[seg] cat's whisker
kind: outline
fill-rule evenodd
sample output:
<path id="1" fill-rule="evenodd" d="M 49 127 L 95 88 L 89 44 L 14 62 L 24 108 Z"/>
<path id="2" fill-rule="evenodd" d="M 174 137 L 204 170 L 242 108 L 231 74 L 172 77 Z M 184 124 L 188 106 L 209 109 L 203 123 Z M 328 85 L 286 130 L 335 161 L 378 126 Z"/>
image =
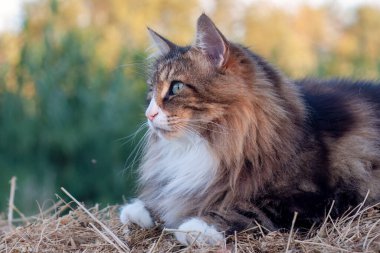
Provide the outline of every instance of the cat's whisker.
<path id="1" fill-rule="evenodd" d="M 223 125 L 215 122 L 209 121 L 198 119 L 191 119 L 189 120 L 188 121 L 188 122 L 195 123 L 201 123 L 210 124 L 222 129 L 227 130 L 232 130 L 226 126 Z"/>
<path id="2" fill-rule="evenodd" d="M 149 137 L 150 136 L 150 132 L 146 132 L 145 135 L 144 135 L 136 146 L 134 150 L 135 150 L 132 154 L 134 153 L 134 156 L 132 160 L 128 166 L 127 166 L 125 170 L 130 170 L 128 169 L 133 168 L 138 161 L 141 156 L 142 156 L 142 152 L 141 151 L 145 149 L 147 144 L 147 141 L 146 141 Z M 128 162 L 129 158 L 126 162 L 127 164 Z"/>
<path id="3" fill-rule="evenodd" d="M 195 136 L 196 136 L 200 137 L 198 133 L 190 129 L 185 126 L 181 125 L 183 126 L 178 125 L 177 130 L 185 132 L 187 134 L 192 137 Z M 192 144 L 192 145 L 196 145 L 196 144 L 193 138 L 191 138 L 189 139 Z"/>
<path id="4" fill-rule="evenodd" d="M 210 122 L 203 120 L 184 119 L 181 119 L 176 117 L 172 117 L 167 121 L 170 123 L 174 124 L 183 123 L 183 122 L 192 124 L 194 126 L 199 126 L 195 124 L 198 123 L 200 123 L 211 124 L 221 129 L 226 131 L 229 130 L 228 128 L 220 124 L 214 122 Z"/>
<path id="5" fill-rule="evenodd" d="M 177 125 L 177 129 L 180 130 L 184 130 L 186 132 L 190 134 L 199 135 L 199 133 L 198 133 L 192 129 L 185 125 Z"/>
<path id="6" fill-rule="evenodd" d="M 234 131 L 234 129 L 228 128 L 228 127 L 218 123 L 211 121 L 207 121 L 199 119 L 191 119 L 188 121 L 193 122 L 197 122 L 195 123 L 199 122 L 209 124 L 211 124 L 215 126 L 223 129 L 227 131 Z"/>
<path id="7" fill-rule="evenodd" d="M 187 125 L 193 127 L 193 128 L 197 128 L 211 132 L 221 134 L 228 134 L 228 132 L 223 130 L 222 128 L 222 131 L 219 131 L 215 129 L 210 128 L 206 126 L 202 126 L 188 121 L 184 121 Z"/>
<path id="8" fill-rule="evenodd" d="M 185 122 L 188 123 L 200 123 L 211 124 L 223 130 L 228 131 L 232 131 L 234 130 L 222 125 L 215 122 L 209 121 L 198 119 L 181 119 L 177 117 L 172 117 L 169 121 L 171 124 L 172 122 L 175 123 Z"/>
<path id="9" fill-rule="evenodd" d="M 222 134 L 228 134 L 227 132 L 223 131 L 218 131 L 214 129 L 212 129 L 205 127 L 194 124 L 191 124 L 187 123 L 187 126 L 193 128 L 197 128 L 199 129 L 208 131 L 213 133 Z M 172 124 L 175 126 L 176 126 L 176 125 L 181 123 L 182 122 L 177 122 Z M 195 132 L 194 130 L 191 131 Z"/>
<path id="10" fill-rule="evenodd" d="M 139 158 L 142 154 L 141 152 L 146 146 L 148 142 L 147 141 L 151 135 L 152 134 L 150 130 L 148 128 L 148 131 L 144 133 L 144 134 L 139 141 L 127 158 L 125 164 L 124 168 L 125 167 L 124 171 L 126 171 L 133 167 L 136 163 Z M 128 166 L 126 165 L 129 164 Z M 132 158 L 133 156 L 133 160 Z"/>
<path id="11" fill-rule="evenodd" d="M 115 142 L 123 141 L 124 142 L 120 145 L 124 145 L 134 140 L 139 133 L 145 129 L 148 125 L 148 123 L 147 122 L 143 122 L 138 128 L 138 129 L 131 134 L 129 135 L 115 140 Z M 133 142 L 132 143 L 133 145 Z"/>
<path id="12" fill-rule="evenodd" d="M 205 130 L 209 132 L 225 135 L 225 134 L 229 134 L 228 133 L 227 131 L 219 131 L 215 129 L 209 128 L 204 126 L 200 126 L 195 124 L 188 123 L 188 125 L 192 127 L 202 129 L 200 130 Z"/>

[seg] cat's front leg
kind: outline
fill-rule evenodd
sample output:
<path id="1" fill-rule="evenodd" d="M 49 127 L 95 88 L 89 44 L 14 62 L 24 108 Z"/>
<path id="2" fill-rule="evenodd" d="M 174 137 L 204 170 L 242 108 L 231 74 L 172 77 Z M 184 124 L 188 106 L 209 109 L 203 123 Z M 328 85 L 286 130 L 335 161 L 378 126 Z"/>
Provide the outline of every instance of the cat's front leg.
<path id="1" fill-rule="evenodd" d="M 123 224 L 128 224 L 133 223 L 143 228 L 150 228 L 154 226 L 154 222 L 149 212 L 146 208 L 144 204 L 144 202 L 139 199 L 135 199 L 130 203 L 123 206 L 120 213 L 120 219 Z"/>
<path id="2" fill-rule="evenodd" d="M 187 220 L 180 225 L 177 232 L 175 232 L 175 237 L 181 244 L 186 245 L 190 245 L 194 243 L 200 245 L 205 245 L 203 244 L 212 245 L 222 245 L 224 239 L 224 235 L 220 232 L 212 225 L 207 224 L 205 221 L 198 217 L 194 217 Z"/>

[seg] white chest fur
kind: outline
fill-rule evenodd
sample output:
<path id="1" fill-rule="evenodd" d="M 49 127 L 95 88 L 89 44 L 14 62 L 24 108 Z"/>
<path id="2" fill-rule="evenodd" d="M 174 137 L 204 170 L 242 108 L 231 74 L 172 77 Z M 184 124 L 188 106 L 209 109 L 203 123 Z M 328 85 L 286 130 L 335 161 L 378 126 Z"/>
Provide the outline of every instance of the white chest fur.
<path id="1" fill-rule="evenodd" d="M 186 207 L 186 203 L 191 197 L 203 195 L 214 179 L 218 165 L 218 160 L 211 150 L 206 140 L 198 136 L 188 136 L 180 139 L 172 140 L 161 139 L 148 148 L 144 161 L 142 165 L 141 183 L 150 186 L 156 187 L 146 199 L 147 205 L 162 217 L 160 217 L 169 227 L 179 222 L 178 218 Z"/>

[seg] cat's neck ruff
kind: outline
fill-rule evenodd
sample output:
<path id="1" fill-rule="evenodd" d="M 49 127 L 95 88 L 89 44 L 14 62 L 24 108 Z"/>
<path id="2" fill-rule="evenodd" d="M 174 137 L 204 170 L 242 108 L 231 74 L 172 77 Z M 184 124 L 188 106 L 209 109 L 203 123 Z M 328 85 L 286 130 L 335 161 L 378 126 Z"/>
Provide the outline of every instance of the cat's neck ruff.
<path id="1" fill-rule="evenodd" d="M 192 134 L 177 139 L 171 140 L 160 138 L 150 145 L 147 150 L 144 161 L 141 168 L 142 172 L 140 179 L 141 183 L 149 188 L 155 185 L 160 187 L 159 191 L 152 193 L 146 201 L 148 205 L 154 205 L 154 208 L 159 212 L 162 219 L 168 224 L 175 224 L 179 215 L 182 211 L 181 209 L 182 203 L 196 196 L 202 196 L 214 181 L 219 163 L 219 161 L 206 140 L 198 135 Z"/>
<path id="2" fill-rule="evenodd" d="M 143 172 L 142 181 L 150 180 L 168 182 L 164 189 L 183 194 L 187 194 L 193 191 L 204 191 L 215 176 L 219 164 L 218 159 L 206 140 L 202 137 L 196 134 L 188 134 L 179 138 L 173 139 L 158 138 L 147 150 L 144 161 L 142 165 Z"/>

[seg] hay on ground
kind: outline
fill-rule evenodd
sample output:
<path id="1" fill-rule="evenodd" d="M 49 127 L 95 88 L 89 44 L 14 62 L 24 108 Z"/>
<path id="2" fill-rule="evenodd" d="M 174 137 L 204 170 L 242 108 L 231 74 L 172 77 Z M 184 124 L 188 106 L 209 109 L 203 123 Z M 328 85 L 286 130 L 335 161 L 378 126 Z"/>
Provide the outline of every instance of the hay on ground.
<path id="1" fill-rule="evenodd" d="M 186 247 L 180 245 L 173 236 L 173 230 L 163 228 L 158 224 L 154 229 L 141 229 L 135 226 L 127 227 L 120 224 L 118 217 L 118 206 L 111 206 L 101 209 L 97 206 L 88 209 L 74 199 L 67 203 L 61 199 L 51 208 L 34 217 L 16 219 L 8 221 L 3 214 L 0 218 L 0 252 L 14 253 L 29 252 L 272 252 L 380 252 L 380 205 L 369 207 L 359 206 L 338 220 L 333 220 L 328 216 L 320 228 L 311 230 L 306 234 L 296 230 L 286 231 L 266 232 L 264 228 L 257 225 L 246 231 L 227 237 L 224 244 L 218 247 L 200 246 L 193 245 Z M 10 228 L 9 222 L 13 224 Z"/>

